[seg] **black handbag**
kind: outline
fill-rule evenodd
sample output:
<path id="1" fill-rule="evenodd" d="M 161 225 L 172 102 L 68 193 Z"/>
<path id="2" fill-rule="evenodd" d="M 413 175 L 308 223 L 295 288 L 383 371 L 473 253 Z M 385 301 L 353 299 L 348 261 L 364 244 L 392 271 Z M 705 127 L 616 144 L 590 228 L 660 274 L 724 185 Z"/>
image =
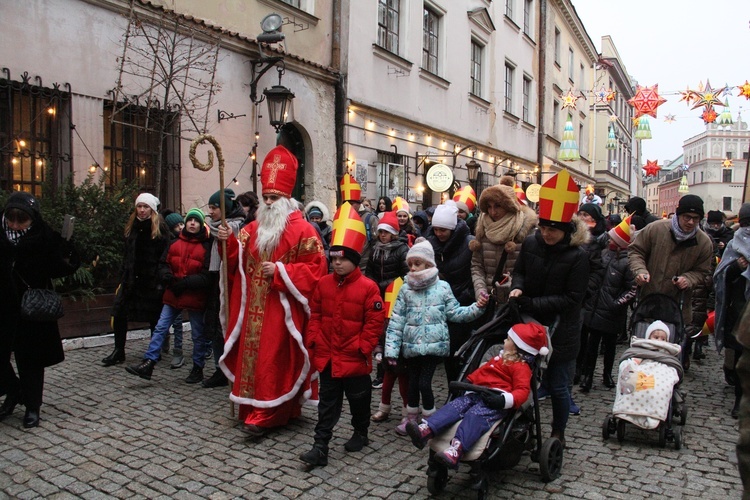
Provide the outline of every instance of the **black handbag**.
<path id="1" fill-rule="evenodd" d="M 16 270 L 16 275 L 27 288 L 21 299 L 20 311 L 23 318 L 29 321 L 36 322 L 44 322 L 55 321 L 63 317 L 64 313 L 60 296 L 53 289 L 31 288 Z"/>

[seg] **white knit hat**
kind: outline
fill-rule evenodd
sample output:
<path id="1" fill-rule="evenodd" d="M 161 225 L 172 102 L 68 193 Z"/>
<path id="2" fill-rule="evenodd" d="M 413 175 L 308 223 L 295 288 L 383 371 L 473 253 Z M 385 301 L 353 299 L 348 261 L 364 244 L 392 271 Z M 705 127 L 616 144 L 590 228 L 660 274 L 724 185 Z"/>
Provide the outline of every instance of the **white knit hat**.
<path id="1" fill-rule="evenodd" d="M 458 209 L 455 204 L 449 205 L 444 204 L 436 207 L 432 220 L 432 226 L 434 227 L 452 230 L 456 229 L 457 221 L 457 217 Z"/>
<path id="2" fill-rule="evenodd" d="M 669 340 L 670 335 L 671 335 L 669 326 L 660 320 L 656 320 L 648 326 L 645 335 L 645 339 L 649 339 L 652 332 L 658 330 L 662 330 L 666 332 Z"/>
<path id="3" fill-rule="evenodd" d="M 430 242 L 420 236 L 415 242 L 413 246 L 409 250 L 406 257 L 407 263 L 412 258 L 419 258 L 425 261 L 433 267 L 436 267 L 434 252 L 433 248 Z"/>
<path id="4" fill-rule="evenodd" d="M 147 205 L 154 211 L 158 211 L 158 207 L 160 203 L 159 199 L 153 195 L 149 193 L 142 193 L 135 199 L 135 203 L 136 207 L 139 203 L 143 203 Z"/>

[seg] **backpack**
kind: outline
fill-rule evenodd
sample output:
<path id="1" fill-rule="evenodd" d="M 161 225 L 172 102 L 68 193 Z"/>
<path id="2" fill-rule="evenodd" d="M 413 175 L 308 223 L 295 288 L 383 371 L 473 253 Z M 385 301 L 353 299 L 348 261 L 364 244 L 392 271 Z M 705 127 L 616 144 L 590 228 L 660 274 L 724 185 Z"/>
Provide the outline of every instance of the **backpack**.
<path id="1" fill-rule="evenodd" d="M 363 219 L 366 229 L 367 241 L 369 242 L 374 240 L 377 236 L 377 226 L 379 223 L 379 218 L 374 214 L 370 212 L 365 212 Z M 374 217 L 375 223 L 373 228 L 372 222 Z"/>

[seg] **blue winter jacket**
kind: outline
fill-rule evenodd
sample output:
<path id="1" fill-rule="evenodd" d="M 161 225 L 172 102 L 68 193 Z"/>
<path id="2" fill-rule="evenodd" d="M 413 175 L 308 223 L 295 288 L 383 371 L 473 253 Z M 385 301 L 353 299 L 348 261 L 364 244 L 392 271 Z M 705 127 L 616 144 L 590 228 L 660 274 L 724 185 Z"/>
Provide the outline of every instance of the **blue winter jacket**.
<path id="1" fill-rule="evenodd" d="M 466 323 L 473 321 L 483 314 L 485 308 L 479 308 L 475 303 L 468 306 L 461 306 L 454 296 L 448 283 L 438 279 L 434 284 L 426 288 L 414 290 L 406 282 L 399 291 L 386 334 L 385 357 L 398 358 L 400 351 L 407 358 L 429 355 L 448 356 L 450 352 L 450 340 L 447 322 Z"/>

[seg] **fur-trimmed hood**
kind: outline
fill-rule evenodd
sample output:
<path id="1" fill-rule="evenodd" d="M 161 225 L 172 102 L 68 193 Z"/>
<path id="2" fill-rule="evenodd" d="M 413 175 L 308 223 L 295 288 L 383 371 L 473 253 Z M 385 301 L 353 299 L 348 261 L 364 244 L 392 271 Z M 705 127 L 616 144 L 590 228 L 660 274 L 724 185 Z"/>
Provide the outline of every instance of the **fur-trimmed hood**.
<path id="1" fill-rule="evenodd" d="M 328 209 L 322 202 L 318 201 L 311 201 L 304 207 L 304 211 L 306 218 L 308 213 L 311 208 L 316 207 L 322 211 L 323 215 L 323 220 L 326 221 L 332 220 L 330 218 L 330 213 Z"/>
<path id="2" fill-rule="evenodd" d="M 571 235 L 570 241 L 570 245 L 578 247 L 582 246 L 588 243 L 592 240 L 592 236 L 587 224 L 581 219 L 576 215 L 574 215 L 571 221 L 571 224 L 574 225 L 575 230 Z"/>
<path id="3" fill-rule="evenodd" d="M 490 202 L 498 204 L 505 210 L 510 213 L 516 213 L 520 211 L 522 206 L 517 200 L 513 186 L 501 184 L 497 184 L 484 189 L 480 196 L 479 203 L 479 207 L 482 212 L 487 213 Z"/>

